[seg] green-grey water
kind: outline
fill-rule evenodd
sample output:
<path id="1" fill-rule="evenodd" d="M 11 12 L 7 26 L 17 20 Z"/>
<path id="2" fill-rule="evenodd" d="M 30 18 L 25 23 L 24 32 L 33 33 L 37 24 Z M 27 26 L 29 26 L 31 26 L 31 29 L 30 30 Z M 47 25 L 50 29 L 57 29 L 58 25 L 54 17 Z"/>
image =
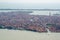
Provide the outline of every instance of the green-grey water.
<path id="1" fill-rule="evenodd" d="M 10 30 L 4 29 L 0 29 L 0 40 L 60 40 L 60 33 L 41 33 L 28 31 L 14 30 Z"/>

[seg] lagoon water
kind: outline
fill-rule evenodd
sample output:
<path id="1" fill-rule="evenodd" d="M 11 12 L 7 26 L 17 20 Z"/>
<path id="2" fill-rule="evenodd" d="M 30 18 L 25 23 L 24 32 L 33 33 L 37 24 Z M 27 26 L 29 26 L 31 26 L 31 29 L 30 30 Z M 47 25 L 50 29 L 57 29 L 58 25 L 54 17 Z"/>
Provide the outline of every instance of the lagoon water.
<path id="1" fill-rule="evenodd" d="M 60 40 L 60 33 L 41 33 L 28 31 L 22 30 L 10 30 L 4 29 L 0 29 L 0 40 Z"/>
<path id="2" fill-rule="evenodd" d="M 0 10 L 0 12 L 9 12 L 18 11 L 20 10 Z"/>
<path id="3" fill-rule="evenodd" d="M 39 11 L 37 10 L 38 11 L 34 11 L 33 12 L 29 14 L 31 15 L 49 15 L 51 12 L 51 16 L 52 15 L 57 13 L 58 15 L 60 12 L 60 11 L 41 11 L 43 10 Z M 0 12 L 11 12 L 22 11 L 31 11 L 33 10 L 0 10 Z"/>

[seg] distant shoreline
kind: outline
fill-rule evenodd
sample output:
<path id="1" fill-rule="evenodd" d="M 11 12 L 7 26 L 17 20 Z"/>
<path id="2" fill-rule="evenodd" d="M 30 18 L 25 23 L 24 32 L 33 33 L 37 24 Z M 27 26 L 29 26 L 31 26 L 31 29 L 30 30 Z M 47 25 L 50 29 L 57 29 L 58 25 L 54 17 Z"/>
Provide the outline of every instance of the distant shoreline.
<path id="1" fill-rule="evenodd" d="M 38 11 L 60 11 L 60 9 L 0 9 L 1 10 L 27 10 Z"/>

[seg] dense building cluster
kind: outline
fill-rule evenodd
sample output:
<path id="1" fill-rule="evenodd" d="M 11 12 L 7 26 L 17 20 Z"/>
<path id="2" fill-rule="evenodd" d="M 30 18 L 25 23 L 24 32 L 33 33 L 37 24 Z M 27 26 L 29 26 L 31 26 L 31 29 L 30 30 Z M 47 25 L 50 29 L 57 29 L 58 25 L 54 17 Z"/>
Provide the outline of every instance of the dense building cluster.
<path id="1" fill-rule="evenodd" d="M 60 32 L 60 16 L 54 16 L 40 15 L 30 15 L 28 14 L 33 12 L 29 11 L 28 12 L 26 11 L 17 11 L 15 12 L 0 12 L 0 26 L 2 26 L 4 28 L 16 29 L 20 29 L 33 31 L 42 32 L 47 32 L 47 28 L 46 30 L 47 27 L 51 32 Z"/>

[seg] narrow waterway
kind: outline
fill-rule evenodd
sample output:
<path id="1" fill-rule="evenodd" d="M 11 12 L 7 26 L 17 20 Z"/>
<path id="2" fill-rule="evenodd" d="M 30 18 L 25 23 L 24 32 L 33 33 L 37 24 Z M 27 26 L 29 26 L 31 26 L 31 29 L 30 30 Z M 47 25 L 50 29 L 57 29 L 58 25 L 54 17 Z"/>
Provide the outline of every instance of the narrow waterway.
<path id="1" fill-rule="evenodd" d="M 47 34 L 51 34 L 51 31 L 47 28 L 46 27 L 47 33 Z"/>

